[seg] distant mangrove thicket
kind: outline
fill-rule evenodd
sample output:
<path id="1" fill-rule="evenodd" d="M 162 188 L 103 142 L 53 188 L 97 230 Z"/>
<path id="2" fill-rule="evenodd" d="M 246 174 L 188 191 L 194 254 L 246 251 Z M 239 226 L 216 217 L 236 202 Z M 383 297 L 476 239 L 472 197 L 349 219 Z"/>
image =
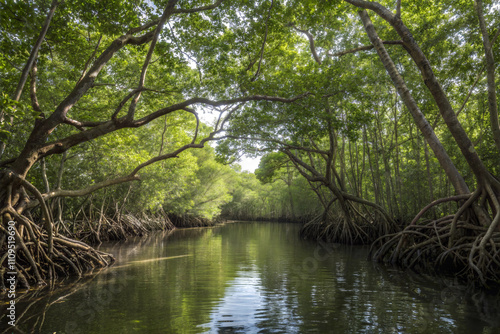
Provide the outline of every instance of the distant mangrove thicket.
<path id="1" fill-rule="evenodd" d="M 372 244 L 373 259 L 419 270 L 451 270 L 472 282 L 488 285 L 500 281 L 500 180 L 500 133 L 498 110 L 499 6 L 493 1 L 462 2 L 458 0 L 403 2 L 399 0 L 378 2 L 358 0 L 302 1 L 155 0 L 151 1 L 5 1 L 0 4 L 0 215 L 1 276 L 5 270 L 8 221 L 16 221 L 16 271 L 22 285 L 41 284 L 54 278 L 109 265 L 114 257 L 94 249 L 89 244 L 181 226 L 207 226 L 220 219 L 304 221 L 303 236 L 348 244 Z M 236 159 L 243 154 L 263 157 L 255 174 L 241 171 Z"/>

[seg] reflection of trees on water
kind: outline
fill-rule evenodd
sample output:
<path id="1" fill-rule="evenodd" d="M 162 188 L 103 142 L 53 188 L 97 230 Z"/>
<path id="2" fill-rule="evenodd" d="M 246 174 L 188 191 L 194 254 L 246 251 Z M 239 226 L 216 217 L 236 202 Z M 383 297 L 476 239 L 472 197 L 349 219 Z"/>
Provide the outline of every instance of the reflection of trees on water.
<path id="1" fill-rule="evenodd" d="M 381 266 L 366 260 L 367 248 L 321 244 L 300 240 L 297 235 L 299 226 L 281 226 L 277 224 L 240 224 L 229 228 L 191 229 L 156 235 L 123 243 L 105 245 L 106 250 L 116 254 L 117 262 L 114 267 L 102 270 L 100 274 L 70 281 L 60 288 L 52 291 L 49 287 L 18 297 L 18 333 L 54 332 L 73 333 L 117 333 L 133 326 L 144 333 L 154 327 L 159 332 L 202 332 L 208 326 L 214 333 L 241 333 L 248 329 L 238 321 L 230 322 L 224 312 L 238 311 L 238 293 L 250 284 L 259 298 L 251 313 L 254 330 L 289 332 L 352 333 L 488 333 L 499 326 L 500 301 L 486 292 L 467 290 L 452 279 L 428 277 Z"/>
<path id="2" fill-rule="evenodd" d="M 173 229 L 164 231 L 145 236 L 139 237 L 132 237 L 124 241 L 120 241 L 106 242 L 100 245 L 99 249 L 109 252 L 116 258 L 117 265 L 122 261 L 126 260 L 143 249 L 146 244 L 149 247 L 154 247 L 164 242 L 166 238 L 173 233 Z"/>
<path id="3" fill-rule="evenodd" d="M 463 286 L 452 280 L 433 281 L 428 277 L 385 268 L 366 260 L 367 250 L 360 247 L 352 247 L 336 246 L 331 253 L 325 254 L 326 250 L 315 244 L 308 247 L 289 247 L 285 245 L 280 246 L 280 240 L 272 237 L 266 238 L 261 235 L 256 240 L 262 240 L 257 245 L 256 263 L 260 270 L 261 283 L 266 294 L 263 308 L 268 316 L 260 322 L 259 328 L 267 328 L 276 324 L 277 319 L 299 328 L 299 332 L 306 332 L 312 328 L 322 333 L 422 333 L 426 332 L 453 333 L 485 333 L 500 326 L 500 301 L 489 292 L 473 290 L 465 290 Z M 278 255 L 273 257 L 265 256 L 268 252 Z"/>
<path id="4" fill-rule="evenodd" d="M 112 250 L 113 254 L 118 261 L 114 266 L 90 272 L 82 277 L 70 277 L 58 282 L 58 284 L 45 286 L 36 289 L 18 293 L 16 300 L 16 327 L 3 328 L 6 324 L 5 316 L 6 314 L 4 304 L 0 308 L 0 333 L 40 333 L 43 326 L 47 313 L 54 305 L 64 303 L 69 297 L 87 287 L 93 282 L 99 282 L 104 277 L 99 277 L 99 274 L 105 274 L 110 272 L 121 265 L 119 263 L 126 260 L 142 251 L 144 244 L 154 248 L 173 232 L 170 230 L 143 237 L 134 237 L 124 241 L 107 242 L 100 247 Z M 100 293 L 100 297 L 93 301 L 91 306 L 87 303 L 80 304 L 80 311 L 85 307 L 97 308 L 101 308 L 107 304 L 105 298 L 109 299 L 111 295 L 121 292 L 116 289 L 106 289 Z M 76 310 L 67 310 L 71 312 Z M 88 315 L 93 312 L 87 312 Z"/>
<path id="5" fill-rule="evenodd" d="M 43 327 L 46 314 L 53 305 L 60 303 L 89 284 L 95 279 L 99 272 L 97 271 L 80 278 L 76 278 L 70 277 L 62 281 L 56 286 L 46 286 L 26 292 L 17 293 L 16 304 L 16 327 L 3 328 L 7 323 L 5 318 L 7 306 L 2 305 L 0 309 L 0 325 L 1 333 L 42 333 L 41 328 Z"/>
<path id="6" fill-rule="evenodd" d="M 454 277 L 422 274 L 409 270 L 403 271 L 376 263 L 372 263 L 375 270 L 381 275 L 382 279 L 399 286 L 408 292 L 411 297 L 427 305 L 422 311 L 422 319 L 429 321 L 434 318 L 438 308 L 452 311 L 459 314 L 459 317 L 455 317 L 456 321 L 456 325 L 464 333 L 489 333 L 488 327 L 496 328 L 500 328 L 500 291 L 497 289 L 487 290 L 474 288 L 466 284 Z M 482 320 L 483 324 L 478 326 L 476 320 L 472 326 L 470 318 Z"/>

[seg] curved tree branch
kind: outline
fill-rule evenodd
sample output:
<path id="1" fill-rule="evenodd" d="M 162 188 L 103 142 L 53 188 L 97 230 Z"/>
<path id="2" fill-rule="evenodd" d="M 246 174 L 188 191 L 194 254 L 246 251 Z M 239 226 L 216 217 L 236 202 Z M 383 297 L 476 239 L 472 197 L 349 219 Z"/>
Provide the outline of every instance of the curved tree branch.
<path id="1" fill-rule="evenodd" d="M 320 65 L 322 64 L 321 60 L 318 55 L 316 51 L 314 40 L 314 37 L 309 31 L 300 29 L 298 28 L 293 24 L 290 25 L 297 31 L 306 35 L 309 41 L 310 47 L 313 57 L 318 64 Z"/>
<path id="2" fill-rule="evenodd" d="M 126 176 L 120 177 L 100 182 L 86 188 L 78 190 L 69 190 L 57 189 L 42 195 L 43 199 L 46 200 L 59 197 L 78 197 L 87 195 L 97 190 L 114 185 L 137 180 L 141 178 L 137 175 L 128 175 Z M 30 203 L 30 204 L 27 208 L 34 207 L 40 203 Z"/>
<path id="3" fill-rule="evenodd" d="M 39 150 L 37 159 L 46 156 L 61 153 L 74 146 L 94 139 L 123 128 L 134 128 L 143 126 L 160 117 L 173 112 L 184 109 L 195 104 L 203 104 L 211 106 L 220 106 L 252 101 L 265 101 L 274 102 L 291 103 L 310 95 L 308 92 L 291 98 L 286 98 L 274 96 L 254 95 L 231 99 L 214 101 L 206 98 L 193 98 L 156 111 L 142 118 L 130 123 L 125 121 L 124 117 L 120 118 L 115 121 L 107 121 L 87 130 L 74 134 L 60 140 L 44 144 Z"/>
<path id="4" fill-rule="evenodd" d="M 221 5 L 224 0 L 219 0 L 214 3 L 215 4 L 200 7 L 189 9 L 176 9 L 172 12 L 177 13 L 194 13 L 202 11 L 206 11 L 217 8 L 217 7 Z"/>
<path id="5" fill-rule="evenodd" d="M 328 56 L 335 57 L 339 57 L 343 56 L 347 54 L 370 50 L 374 48 L 374 46 L 373 45 L 369 45 L 367 46 L 363 46 L 343 51 L 332 54 L 331 53 L 327 53 Z M 393 41 L 382 41 L 383 44 L 390 45 L 403 45 L 403 41 L 399 40 L 395 40 Z"/>
<path id="6" fill-rule="evenodd" d="M 161 31 L 166 21 L 169 19 L 173 12 L 174 7 L 179 0 L 170 0 L 166 6 L 163 13 L 161 18 L 156 28 L 148 51 L 145 59 L 143 65 L 139 79 L 138 90 L 142 89 L 144 87 L 147 71 L 155 48 Z M 137 104 L 141 96 L 141 92 L 139 91 L 131 102 L 127 115 L 127 121 L 133 121 Z"/>

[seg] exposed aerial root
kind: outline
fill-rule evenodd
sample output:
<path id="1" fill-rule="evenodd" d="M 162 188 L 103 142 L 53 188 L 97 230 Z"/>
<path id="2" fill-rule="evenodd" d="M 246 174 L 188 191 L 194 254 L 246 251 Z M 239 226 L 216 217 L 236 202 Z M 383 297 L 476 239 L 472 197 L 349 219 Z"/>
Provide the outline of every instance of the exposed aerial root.
<path id="1" fill-rule="evenodd" d="M 406 228 L 399 232 L 382 236 L 373 243 L 371 249 L 371 256 L 375 261 L 388 263 L 420 271 L 437 272 L 449 271 L 472 283 L 478 282 L 482 286 L 487 287 L 493 285 L 500 284 L 500 232 L 498 228 L 500 217 L 499 202 L 489 187 L 484 187 L 467 196 L 455 196 L 447 200 L 464 201 L 455 214 L 446 216 L 439 219 L 417 222 L 424 212 L 421 212 Z M 489 196 L 488 201 L 493 205 L 488 212 L 493 214 L 493 218 L 489 224 L 482 223 L 476 213 L 480 210 L 487 212 L 483 206 L 485 196 Z M 433 206 L 446 201 L 441 199 L 423 209 L 427 211 Z"/>
<path id="2" fill-rule="evenodd" d="M 88 242 L 92 244 L 99 244 L 104 241 L 115 240 L 124 240 L 131 236 L 143 236 L 152 231 L 171 230 L 176 227 L 165 213 L 151 216 L 144 214 L 140 217 L 129 214 L 115 214 L 112 218 L 98 212 L 98 219 L 91 219 L 87 217 L 83 219 L 76 220 L 68 224 L 64 223 L 57 225 L 57 228 L 68 231 L 71 230 L 71 234 L 75 235 L 80 240 Z"/>
<path id="3" fill-rule="evenodd" d="M 98 268 L 106 267 L 114 262 L 113 256 L 95 249 L 83 242 L 71 239 L 59 234 L 52 234 L 50 239 L 47 231 L 27 218 L 12 212 L 11 219 L 5 219 L 9 215 L 3 215 L 0 227 L 0 248 L 2 249 L 0 261 L 0 287 L 5 289 L 5 280 L 10 272 L 15 272 L 18 286 L 29 289 L 31 285 L 40 286 L 59 277 L 74 276 L 81 276 L 85 273 L 89 273 Z M 8 236 L 14 237 L 14 244 L 15 260 L 8 252 Z M 9 225 L 9 221 L 14 221 L 15 223 Z M 50 241 L 53 247 L 48 246 Z"/>
<path id="4" fill-rule="evenodd" d="M 316 217 L 304 225 L 300 232 L 302 237 L 330 242 L 346 244 L 370 244 L 382 235 L 386 235 L 399 230 L 394 222 L 386 220 L 383 214 L 363 214 L 352 205 L 351 208 L 353 214 L 348 217 L 335 213 L 331 210 L 326 210 L 320 215 Z"/>

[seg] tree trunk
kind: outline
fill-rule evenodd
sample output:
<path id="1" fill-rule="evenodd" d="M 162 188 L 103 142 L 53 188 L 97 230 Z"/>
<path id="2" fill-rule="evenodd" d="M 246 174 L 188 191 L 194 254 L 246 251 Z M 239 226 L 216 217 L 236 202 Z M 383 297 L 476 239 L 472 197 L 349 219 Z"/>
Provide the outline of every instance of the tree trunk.
<path id="1" fill-rule="evenodd" d="M 359 12 L 366 31 L 382 62 L 398 91 L 398 92 L 420 130 L 449 178 L 458 194 L 466 194 L 470 192 L 463 178 L 458 171 L 431 127 L 425 118 L 398 71 L 377 34 L 367 12 L 364 10 Z"/>
<path id="2" fill-rule="evenodd" d="M 402 39 L 404 46 L 421 72 L 422 78 L 438 107 L 441 115 L 461 152 L 480 184 L 487 182 L 493 183 L 497 190 L 500 190 L 500 183 L 489 172 L 480 158 L 473 144 L 460 123 L 445 93 L 435 75 L 429 61 L 400 17 L 396 15 L 377 2 L 370 2 L 362 0 L 344 0 L 360 8 L 372 10 L 391 25 Z M 367 13 L 364 9 L 360 14 L 368 34 L 390 76 L 397 88 L 405 103 L 411 111 L 415 108 L 420 112 L 393 63 L 376 33 Z M 465 184 L 448 162 L 443 166 L 458 194 L 469 192 Z M 430 125 L 423 124 L 421 120 L 414 119 L 427 139 L 435 136 L 432 129 L 426 129 Z M 436 153 L 434 143 L 428 142 L 440 161 L 448 160 L 443 154 L 448 155 L 444 152 Z"/>
<path id="3" fill-rule="evenodd" d="M 482 0 L 475 0 L 475 5 L 478 16 L 480 29 L 481 31 L 485 55 L 487 76 L 488 94 L 488 103 L 490 115 L 490 124 L 494 140 L 499 154 L 500 154 L 500 128 L 498 114 L 498 109 L 496 92 L 495 73 L 495 62 L 492 50 L 492 44 L 490 41 L 488 32 L 483 12 L 483 5 Z M 496 34 L 500 33 L 500 28 Z"/>

